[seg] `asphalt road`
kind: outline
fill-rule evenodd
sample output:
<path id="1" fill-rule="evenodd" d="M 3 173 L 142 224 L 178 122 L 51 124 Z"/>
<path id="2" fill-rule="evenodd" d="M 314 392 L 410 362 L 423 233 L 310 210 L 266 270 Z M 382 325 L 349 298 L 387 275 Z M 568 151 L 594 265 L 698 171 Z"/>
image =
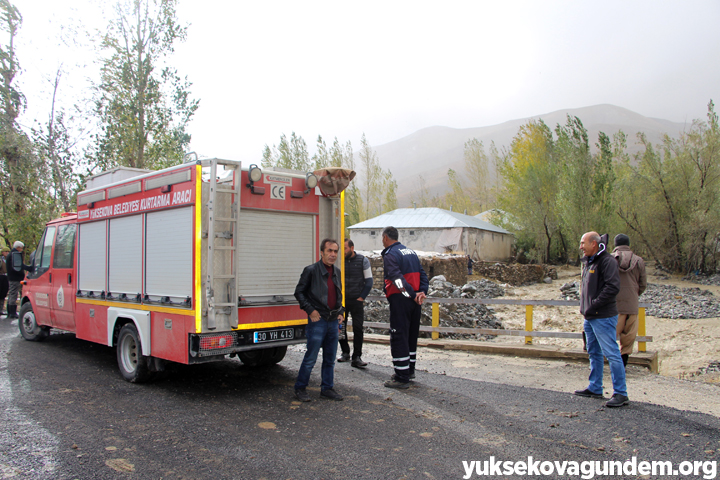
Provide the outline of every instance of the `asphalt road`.
<path id="1" fill-rule="evenodd" d="M 389 366 L 372 364 L 363 372 L 345 365 L 336 365 L 336 388 L 346 399 L 337 403 L 319 398 L 319 362 L 313 374 L 310 391 L 314 401 L 302 405 L 293 398 L 293 386 L 302 353 L 292 350 L 279 366 L 253 370 L 234 360 L 194 366 L 175 365 L 164 379 L 152 384 L 136 385 L 125 382 L 118 373 L 114 349 L 78 340 L 71 334 L 52 335 L 42 343 L 25 342 L 19 335 L 16 322 L 1 318 L 0 331 L 0 478 L 37 479 L 402 479 L 480 478 L 475 470 L 467 474 L 462 462 L 496 460 L 520 462 L 532 459 L 549 462 L 626 461 L 635 456 L 640 461 L 705 462 L 720 459 L 720 422 L 716 417 L 637 402 L 620 409 L 603 409 L 603 402 L 545 390 L 496 384 L 420 372 L 413 388 L 400 392 L 381 386 L 391 373 Z M 710 464 L 704 464 L 708 470 L 684 478 L 709 478 Z M 489 478 L 512 478 L 497 473 Z M 636 478 L 633 474 L 613 478 Z M 559 478 L 555 472 L 544 478 Z"/>

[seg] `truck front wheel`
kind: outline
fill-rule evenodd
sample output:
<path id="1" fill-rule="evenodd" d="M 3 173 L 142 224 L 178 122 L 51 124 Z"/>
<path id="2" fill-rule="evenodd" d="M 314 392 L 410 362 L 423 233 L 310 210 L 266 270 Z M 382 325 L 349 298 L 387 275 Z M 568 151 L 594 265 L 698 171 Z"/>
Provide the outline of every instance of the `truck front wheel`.
<path id="1" fill-rule="evenodd" d="M 152 373 L 149 369 L 147 359 L 141 352 L 141 344 L 137 330 L 133 323 L 128 323 L 122 327 L 119 333 L 117 343 L 117 360 L 120 371 L 124 379 L 132 383 L 142 383 L 152 379 Z"/>
<path id="2" fill-rule="evenodd" d="M 18 323 L 21 334 L 27 341 L 43 341 L 49 334 L 49 327 L 38 325 L 30 302 L 26 302 L 22 306 L 20 310 Z"/>

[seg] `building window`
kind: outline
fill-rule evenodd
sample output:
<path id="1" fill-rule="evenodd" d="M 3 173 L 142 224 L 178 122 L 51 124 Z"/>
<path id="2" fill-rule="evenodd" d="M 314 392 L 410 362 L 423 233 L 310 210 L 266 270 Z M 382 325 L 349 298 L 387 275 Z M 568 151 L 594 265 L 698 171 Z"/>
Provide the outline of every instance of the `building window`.
<path id="1" fill-rule="evenodd" d="M 370 236 L 376 236 L 376 231 L 372 231 L 371 229 L 370 234 Z"/>
<path id="2" fill-rule="evenodd" d="M 409 233 L 410 236 L 414 236 L 415 235 L 415 231 L 414 230 L 410 230 Z"/>

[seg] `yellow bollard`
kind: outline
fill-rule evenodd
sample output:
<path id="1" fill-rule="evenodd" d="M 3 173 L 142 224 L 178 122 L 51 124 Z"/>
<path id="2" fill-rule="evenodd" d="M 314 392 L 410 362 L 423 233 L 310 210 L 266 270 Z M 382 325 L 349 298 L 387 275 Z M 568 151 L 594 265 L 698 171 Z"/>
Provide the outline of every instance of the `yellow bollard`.
<path id="1" fill-rule="evenodd" d="M 434 328 L 439 327 L 439 303 L 433 303 L 432 306 L 432 327 Z M 439 339 L 439 332 L 433 331 L 431 336 L 433 340 L 435 340 Z"/>
<path id="2" fill-rule="evenodd" d="M 533 305 L 526 305 L 525 326 L 525 332 L 533 332 Z M 526 335 L 525 340 L 525 345 L 532 345 L 532 337 Z"/>
<path id="3" fill-rule="evenodd" d="M 646 322 L 645 307 L 640 307 L 638 314 L 638 336 L 646 336 Z M 638 342 L 638 352 L 646 352 L 646 342 Z"/>

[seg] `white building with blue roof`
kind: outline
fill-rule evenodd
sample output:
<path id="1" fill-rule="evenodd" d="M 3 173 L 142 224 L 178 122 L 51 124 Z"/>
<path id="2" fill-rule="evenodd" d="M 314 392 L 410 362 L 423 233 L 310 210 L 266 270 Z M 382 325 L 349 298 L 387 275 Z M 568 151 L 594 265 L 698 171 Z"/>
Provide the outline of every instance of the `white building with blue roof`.
<path id="1" fill-rule="evenodd" d="M 426 208 L 403 208 L 394 210 L 351 226 L 348 229 L 357 250 L 369 251 L 382 249 L 381 235 L 383 229 L 389 225 L 398 229 L 399 241 L 411 249 L 418 251 L 446 253 L 456 253 L 470 256 L 476 261 L 506 261 L 511 257 L 514 241 L 513 234 L 488 222 L 472 216 L 433 207 Z"/>

